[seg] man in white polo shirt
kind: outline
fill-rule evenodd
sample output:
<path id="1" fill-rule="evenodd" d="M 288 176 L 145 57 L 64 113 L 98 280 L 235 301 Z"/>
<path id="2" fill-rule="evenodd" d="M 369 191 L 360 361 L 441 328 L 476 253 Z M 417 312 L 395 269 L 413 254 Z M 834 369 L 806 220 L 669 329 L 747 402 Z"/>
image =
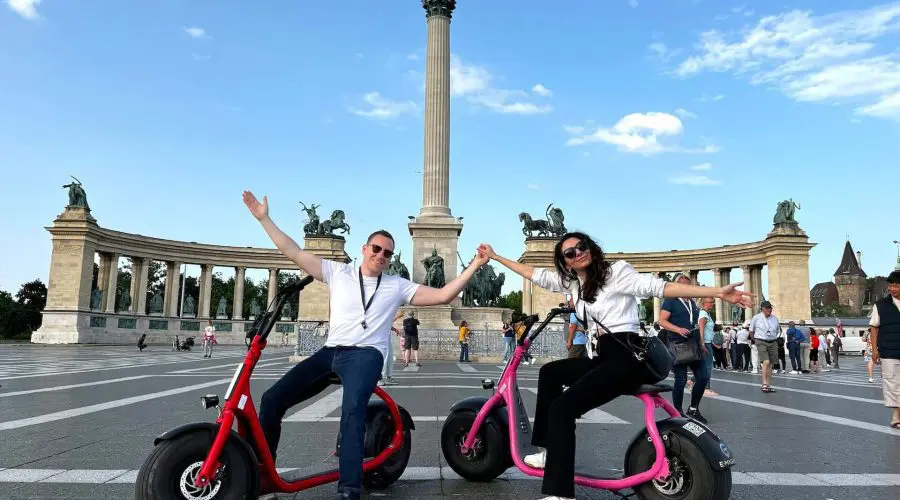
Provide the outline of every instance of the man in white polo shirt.
<path id="1" fill-rule="evenodd" d="M 268 445 L 274 459 L 281 432 L 281 421 L 288 409 L 320 392 L 325 386 L 322 382 L 335 373 L 342 381 L 343 393 L 340 427 L 341 439 L 338 491 L 339 498 L 358 499 L 361 494 L 363 469 L 366 407 L 380 377 L 391 334 L 391 327 L 400 306 L 407 304 L 418 306 L 448 304 L 459 294 L 478 268 L 489 260 L 484 254 L 478 254 L 467 269 L 440 289 L 420 285 L 398 276 L 384 274 L 394 252 L 394 239 L 388 232 L 383 230 L 372 233 L 363 246 L 361 263 L 358 269 L 343 263 L 324 259 L 302 250 L 295 241 L 281 231 L 269 217 L 266 196 L 261 204 L 252 193 L 244 191 L 243 199 L 251 213 L 261 224 L 278 249 L 308 274 L 328 285 L 330 297 L 329 333 L 324 347 L 292 368 L 261 397 L 259 417 Z"/>
<path id="2" fill-rule="evenodd" d="M 772 312 L 773 306 L 769 301 L 763 301 L 760 305 L 762 310 L 752 318 L 749 325 L 749 330 L 757 349 L 762 370 L 762 376 L 763 380 L 762 391 L 766 393 L 772 393 L 776 391 L 769 386 L 773 366 L 778 362 L 778 348 L 777 339 L 781 331 L 779 320 Z"/>

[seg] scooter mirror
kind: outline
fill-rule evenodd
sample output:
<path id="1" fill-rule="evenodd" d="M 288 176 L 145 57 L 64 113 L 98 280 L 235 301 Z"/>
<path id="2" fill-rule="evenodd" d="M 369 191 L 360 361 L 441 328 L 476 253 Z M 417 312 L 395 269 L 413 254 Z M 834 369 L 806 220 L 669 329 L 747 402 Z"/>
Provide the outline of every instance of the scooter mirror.
<path id="1" fill-rule="evenodd" d="M 204 408 L 204 409 L 208 409 L 219 406 L 219 397 L 214 394 L 208 394 L 210 395 L 201 396 L 201 402 Z"/>

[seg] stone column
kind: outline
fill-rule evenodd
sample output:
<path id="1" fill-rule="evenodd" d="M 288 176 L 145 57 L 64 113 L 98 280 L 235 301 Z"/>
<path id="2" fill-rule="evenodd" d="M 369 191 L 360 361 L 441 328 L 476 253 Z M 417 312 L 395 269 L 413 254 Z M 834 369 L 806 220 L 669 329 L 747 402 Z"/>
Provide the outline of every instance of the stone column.
<path id="1" fill-rule="evenodd" d="M 108 262 L 107 266 L 108 272 L 106 283 L 106 290 L 104 290 L 103 312 L 115 313 L 116 294 L 118 274 L 118 254 L 112 253 L 107 256 Z"/>
<path id="2" fill-rule="evenodd" d="M 138 315 L 146 315 L 146 300 L 148 279 L 149 267 L 149 259 L 143 258 L 138 258 L 132 257 L 132 303 L 131 312 Z"/>
<path id="3" fill-rule="evenodd" d="M 98 252 L 99 258 L 97 286 L 102 292 L 101 296 L 100 309 L 102 311 L 106 311 L 107 296 L 111 262 L 108 253 L 102 252 Z"/>
<path id="4" fill-rule="evenodd" d="M 659 297 L 653 297 L 653 322 L 655 323 L 659 321 L 660 314 L 662 301 Z"/>
<path id="5" fill-rule="evenodd" d="M 208 318 L 213 316 L 210 314 L 211 292 L 212 274 L 214 266 L 209 264 L 201 264 L 201 270 L 199 288 L 199 297 L 197 303 L 198 305 L 197 318 Z"/>
<path id="6" fill-rule="evenodd" d="M 232 321 L 235 321 L 243 319 L 243 300 L 245 276 L 246 267 L 235 267 L 235 281 L 233 303 Z"/>
<path id="7" fill-rule="evenodd" d="M 164 315 L 170 317 L 178 317 L 179 307 L 180 274 L 181 262 L 167 261 L 166 282 L 164 293 Z"/>
<path id="8" fill-rule="evenodd" d="M 692 284 L 697 285 L 699 285 L 699 271 L 697 270 L 689 270 L 691 271 L 687 271 L 687 272 Z"/>
<path id="9" fill-rule="evenodd" d="M 523 286 L 522 309 L 523 314 L 530 315 L 534 313 L 533 306 L 533 285 L 532 281 L 523 278 Z"/>
<path id="10" fill-rule="evenodd" d="M 715 303 L 716 316 L 718 324 L 724 324 L 731 321 L 730 314 L 730 308 L 728 304 L 721 299 L 716 298 Z M 714 286 L 718 288 L 730 284 L 730 268 L 716 268 L 712 270 L 714 274 Z"/>
<path id="11" fill-rule="evenodd" d="M 745 322 L 749 320 L 753 315 L 759 300 L 758 295 L 758 289 L 753 288 L 755 283 L 753 276 L 753 266 L 741 266 L 742 273 L 744 285 L 743 289 L 755 296 L 751 298 L 753 305 L 749 308 L 745 308 L 744 314 Z"/>
<path id="12" fill-rule="evenodd" d="M 274 299 L 277 293 L 278 287 L 277 278 L 278 272 L 278 268 L 269 268 L 269 276 L 267 296 L 267 304 L 270 304 Z"/>
<path id="13" fill-rule="evenodd" d="M 427 29 L 427 45 L 426 58 L 424 128 L 425 139 L 423 181 L 423 198 L 420 216 L 447 216 L 451 214 L 449 206 L 449 159 L 450 119 L 450 23 L 456 1 L 452 0 L 430 0 L 422 3 L 426 11 Z"/>

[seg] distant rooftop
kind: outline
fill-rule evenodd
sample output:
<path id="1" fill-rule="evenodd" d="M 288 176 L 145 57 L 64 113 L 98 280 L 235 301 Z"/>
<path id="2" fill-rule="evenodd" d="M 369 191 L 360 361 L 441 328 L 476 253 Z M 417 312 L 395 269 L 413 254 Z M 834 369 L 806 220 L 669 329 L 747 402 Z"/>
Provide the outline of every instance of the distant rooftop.
<path id="1" fill-rule="evenodd" d="M 856 256 L 853 251 L 851 244 L 848 239 L 845 245 L 841 262 L 837 270 L 835 271 L 834 276 L 854 276 L 867 277 L 866 273 L 861 268 Z"/>

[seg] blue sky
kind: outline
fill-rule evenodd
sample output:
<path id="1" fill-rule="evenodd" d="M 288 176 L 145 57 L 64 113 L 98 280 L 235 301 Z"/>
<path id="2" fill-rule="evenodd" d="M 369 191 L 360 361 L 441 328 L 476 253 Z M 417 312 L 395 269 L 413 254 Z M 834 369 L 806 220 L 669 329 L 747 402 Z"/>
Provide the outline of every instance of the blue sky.
<path id="1" fill-rule="evenodd" d="M 518 258 L 524 247 L 517 214 L 523 210 L 537 217 L 551 201 L 565 211 L 567 226 L 591 232 L 609 251 L 686 249 L 761 240 L 769 230 L 777 202 L 790 197 L 802 204 L 796 218 L 817 245 L 810 254 L 811 284 L 831 279 L 848 234 L 868 274 L 885 274 L 895 265 L 900 229 L 894 220 L 900 146 L 900 3 L 842 1 L 744 2 L 680 0 L 525 2 L 460 0 L 452 21 L 453 83 L 451 149 L 451 209 L 466 220 L 459 246 L 465 257 L 483 240 L 505 255 Z M 266 2 L 167 0 L 147 2 L 5 0 L 0 6 L 0 228 L 7 241 L 0 248 L 0 288 L 15 291 L 23 281 L 47 277 L 51 246 L 46 227 L 64 207 L 69 174 L 83 180 L 94 215 L 103 227 L 166 238 L 234 245 L 270 246 L 265 234 L 239 201 L 243 188 L 269 196 L 275 221 L 299 239 L 304 220 L 297 201 L 322 204 L 321 213 L 343 208 L 353 229 L 347 251 L 355 256 L 366 234 L 381 227 L 393 232 L 404 255 L 412 253 L 405 221 L 421 206 L 423 76 L 426 25 L 420 1 Z M 517 289 L 522 281 L 511 279 L 506 289 Z"/>

